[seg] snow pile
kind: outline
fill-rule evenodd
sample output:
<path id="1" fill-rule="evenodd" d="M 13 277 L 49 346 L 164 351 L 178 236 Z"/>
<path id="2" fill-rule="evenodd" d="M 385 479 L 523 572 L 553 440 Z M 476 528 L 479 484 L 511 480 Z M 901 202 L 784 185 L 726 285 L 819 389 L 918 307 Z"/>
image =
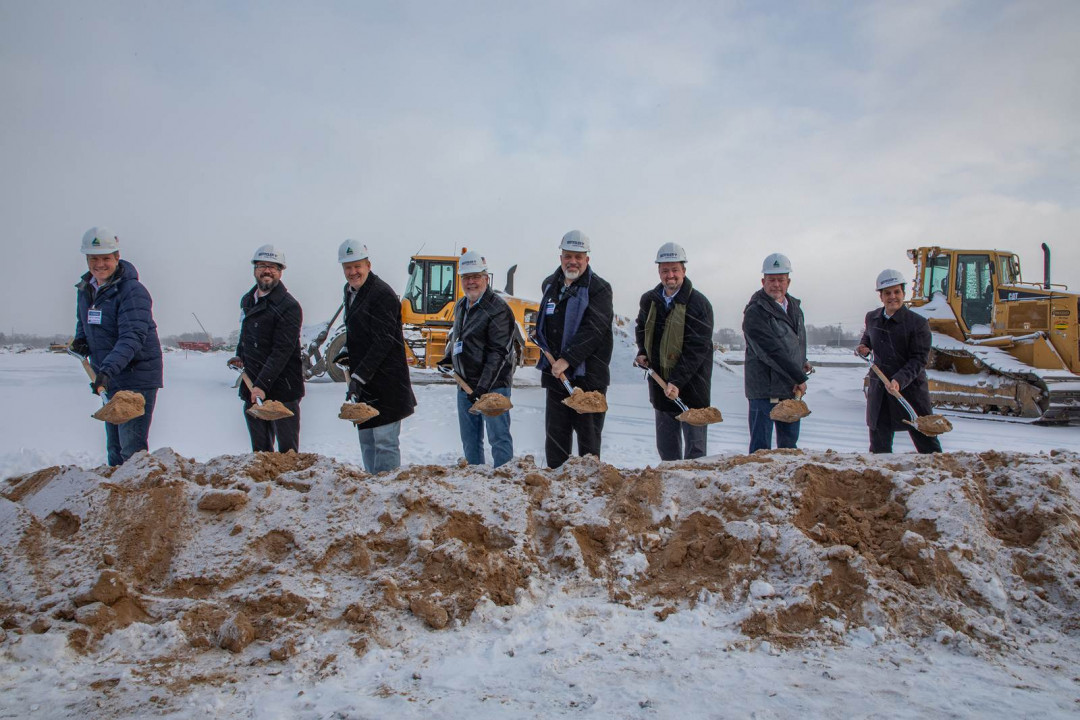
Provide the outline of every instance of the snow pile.
<path id="1" fill-rule="evenodd" d="M 243 654 L 252 665 L 289 661 L 309 671 L 326 658 L 304 658 L 298 649 L 311 633 L 338 633 L 342 652 L 362 654 L 411 616 L 436 630 L 469 623 L 475 611 L 558 595 L 602 598 L 663 620 L 686 609 L 708 612 L 751 644 L 766 641 L 776 647 L 847 642 L 852 636 L 934 640 L 978 652 L 1006 651 L 1080 631 L 1080 503 L 1076 495 L 1080 455 L 995 453 L 873 458 L 864 456 L 788 451 L 673 464 L 633 472 L 577 458 L 558 471 L 538 470 L 530 457 L 502 470 L 417 465 L 392 476 L 369 477 L 353 466 L 311 454 L 226 456 L 201 465 L 167 450 L 138 456 L 118 470 L 55 467 L 6 481 L 0 501 L 0 623 L 8 649 L 28 633 L 57 635 L 93 664 L 111 633 L 139 622 L 156 629 L 153 676 L 168 674 L 201 653 L 219 653 L 221 665 L 243 673 L 220 649 Z M 110 658 L 135 662 L 145 650 L 109 645 Z"/>

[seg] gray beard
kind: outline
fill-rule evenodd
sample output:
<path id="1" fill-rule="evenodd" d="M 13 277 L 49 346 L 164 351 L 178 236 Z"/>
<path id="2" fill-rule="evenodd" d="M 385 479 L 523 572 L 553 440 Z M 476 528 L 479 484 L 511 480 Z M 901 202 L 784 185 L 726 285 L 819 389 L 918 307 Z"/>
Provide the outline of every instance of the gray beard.
<path id="1" fill-rule="evenodd" d="M 266 279 L 261 279 L 257 280 L 257 286 L 261 293 L 268 293 L 276 287 L 279 281 L 273 278 L 268 278 Z"/>
<path id="2" fill-rule="evenodd" d="M 577 280 L 582 275 L 582 271 L 578 271 L 574 272 L 564 270 L 564 277 L 568 280 L 572 282 Z"/>

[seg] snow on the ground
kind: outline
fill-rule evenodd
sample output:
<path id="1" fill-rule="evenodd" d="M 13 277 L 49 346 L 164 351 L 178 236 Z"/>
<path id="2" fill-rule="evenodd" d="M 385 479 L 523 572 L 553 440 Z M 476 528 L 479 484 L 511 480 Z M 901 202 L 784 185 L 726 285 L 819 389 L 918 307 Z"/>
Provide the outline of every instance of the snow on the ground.
<path id="1" fill-rule="evenodd" d="M 73 359 L 44 353 L 0 354 L 0 384 L 10 409 L 0 424 L 0 615 L 0 717 L 143 717 L 156 715 L 270 718 L 477 717 L 1072 717 L 1080 708 L 1080 457 L 1076 454 L 1078 430 L 953 418 L 955 430 L 942 438 L 948 456 L 867 456 L 860 368 L 823 367 L 812 376 L 800 451 L 748 455 L 741 368 L 716 367 L 713 400 L 726 420 L 710 429 L 710 459 L 658 465 L 644 384 L 624 343 L 614 367 L 602 462 L 575 459 L 554 473 L 542 468 L 543 390 L 515 387 L 512 431 L 519 460 L 502 469 L 461 467 L 451 385 L 417 385 L 418 412 L 403 425 L 403 472 L 372 478 L 362 472 L 354 430 L 335 417 L 344 386 L 311 382 L 304 402 L 301 456 L 251 455 L 225 354 L 170 353 L 150 441 L 155 450 L 114 471 L 103 467 L 103 430 L 89 415 L 97 406 Z"/>

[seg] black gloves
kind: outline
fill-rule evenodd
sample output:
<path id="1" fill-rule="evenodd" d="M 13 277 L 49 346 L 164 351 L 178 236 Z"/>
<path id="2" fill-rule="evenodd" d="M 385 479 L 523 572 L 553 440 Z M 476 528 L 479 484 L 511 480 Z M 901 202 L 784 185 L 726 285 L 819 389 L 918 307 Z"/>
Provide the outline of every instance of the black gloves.
<path id="1" fill-rule="evenodd" d="M 84 338 L 74 338 L 69 345 L 69 349 L 80 356 L 85 358 L 89 356 L 90 352 L 88 341 Z"/>
<path id="2" fill-rule="evenodd" d="M 471 394 L 467 396 L 470 402 L 474 403 L 478 401 L 482 395 L 486 394 L 488 391 L 486 388 L 476 387 Z"/>
<path id="3" fill-rule="evenodd" d="M 349 382 L 347 397 L 347 401 L 356 402 L 362 402 L 370 405 L 374 405 L 375 399 L 373 395 L 369 392 L 364 383 L 360 382 L 357 378 L 352 377 Z"/>
<path id="4" fill-rule="evenodd" d="M 98 373 L 94 381 L 89 384 L 92 394 L 98 395 L 102 392 L 108 392 L 109 377 L 104 373 Z"/>

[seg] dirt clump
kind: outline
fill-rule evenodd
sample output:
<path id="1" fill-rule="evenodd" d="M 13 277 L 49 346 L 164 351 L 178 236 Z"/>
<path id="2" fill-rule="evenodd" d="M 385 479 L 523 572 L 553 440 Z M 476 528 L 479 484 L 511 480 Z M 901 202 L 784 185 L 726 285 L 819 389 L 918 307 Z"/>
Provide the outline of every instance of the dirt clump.
<path id="1" fill-rule="evenodd" d="M 108 402 L 93 414 L 93 418 L 112 424 L 122 424 L 145 414 L 145 398 L 139 393 L 126 390 L 120 390 L 109 397 Z"/>
<path id="2" fill-rule="evenodd" d="M 574 387 L 571 395 L 561 401 L 567 406 L 581 414 L 606 412 L 608 408 L 605 396 L 598 391 L 584 391 L 580 388 Z"/>
<path id="3" fill-rule="evenodd" d="M 248 493 L 241 490 L 212 490 L 205 492 L 199 499 L 196 506 L 199 510 L 211 512 L 224 512 L 236 510 L 246 505 L 249 499 Z"/>
<path id="4" fill-rule="evenodd" d="M 513 408 L 513 406 L 509 398 L 497 393 L 484 393 L 470 408 L 470 412 L 475 413 L 480 413 L 492 417 L 501 415 Z"/>
<path id="5" fill-rule="evenodd" d="M 691 425 L 700 426 L 722 422 L 723 418 L 721 413 L 717 408 L 709 406 L 704 408 L 692 408 L 685 411 L 676 416 L 676 419 Z"/>
<path id="6" fill-rule="evenodd" d="M 341 405 L 339 412 L 338 418 L 356 423 L 362 423 L 379 415 L 379 411 L 371 405 L 361 402 L 346 402 Z"/>
<path id="7" fill-rule="evenodd" d="M 811 412 L 806 403 L 800 398 L 790 398 L 781 401 L 772 408 L 769 415 L 770 419 L 781 422 L 789 423 L 797 421 L 811 414 Z"/>

